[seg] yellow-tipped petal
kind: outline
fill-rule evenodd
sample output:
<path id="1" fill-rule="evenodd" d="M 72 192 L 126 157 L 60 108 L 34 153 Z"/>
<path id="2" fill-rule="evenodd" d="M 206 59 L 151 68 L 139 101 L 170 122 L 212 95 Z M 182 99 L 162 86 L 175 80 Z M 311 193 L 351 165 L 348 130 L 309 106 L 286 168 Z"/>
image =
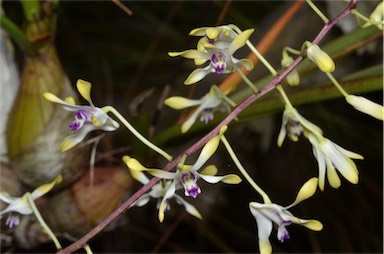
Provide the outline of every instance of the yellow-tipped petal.
<path id="1" fill-rule="evenodd" d="M 348 95 L 345 100 L 357 110 L 376 118 L 382 121 L 384 120 L 384 107 L 381 105 L 373 102 L 363 97 L 359 96 L 352 95 Z"/>
<path id="2" fill-rule="evenodd" d="M 336 170 L 332 164 L 333 163 L 327 163 L 327 175 L 328 181 L 331 187 L 337 189 L 341 186 L 341 182 L 340 178 L 337 173 Z"/>
<path id="3" fill-rule="evenodd" d="M 42 96 L 46 97 L 44 98 L 52 102 L 61 104 L 62 102 L 63 104 L 63 100 L 62 100 L 55 95 L 51 93 L 47 92 L 46 92 L 42 94 L 44 95 Z"/>
<path id="4" fill-rule="evenodd" d="M 244 46 L 251 35 L 254 31 L 254 29 L 247 29 L 238 35 L 232 42 L 229 48 L 229 52 L 232 54 L 238 49 Z"/>
<path id="5" fill-rule="evenodd" d="M 218 170 L 216 166 L 214 165 L 210 165 L 206 167 L 200 172 L 200 173 L 204 175 L 215 176 L 217 174 Z"/>
<path id="6" fill-rule="evenodd" d="M 227 174 L 229 175 L 225 175 L 221 181 L 221 182 L 229 184 L 238 184 L 243 180 L 240 177 L 234 174 Z"/>
<path id="7" fill-rule="evenodd" d="M 198 68 L 193 71 L 187 78 L 184 82 L 185 85 L 190 85 L 195 83 L 203 79 L 206 75 L 210 73 L 209 66 L 209 64 L 207 67 L 203 68 Z"/>
<path id="8" fill-rule="evenodd" d="M 60 183 L 61 182 L 63 178 L 62 175 L 59 175 L 50 183 L 42 185 L 34 190 L 31 194 L 32 198 L 35 199 L 36 199 L 44 195 L 50 191 L 55 185 Z"/>
<path id="9" fill-rule="evenodd" d="M 201 100 L 194 100 L 178 96 L 174 96 L 174 97 L 167 98 L 164 102 L 164 104 L 174 109 L 180 110 L 181 109 L 198 105 L 201 103 Z"/>
<path id="10" fill-rule="evenodd" d="M 125 161 L 125 162 L 128 167 L 133 170 L 141 171 L 145 171 L 148 169 L 142 165 L 139 161 L 133 158 L 130 158 Z"/>
<path id="11" fill-rule="evenodd" d="M 222 30 L 215 27 L 209 27 L 211 28 L 207 28 L 205 32 L 205 34 L 208 38 L 212 40 L 213 39 L 217 38 L 219 35 L 221 31 Z"/>
<path id="12" fill-rule="evenodd" d="M 76 85 L 78 90 L 82 97 L 90 103 L 92 103 L 91 96 L 91 87 L 92 87 L 91 83 L 83 80 L 79 79 Z"/>
<path id="13" fill-rule="evenodd" d="M 192 30 L 189 34 L 191 36 L 204 36 L 205 34 L 205 30 L 209 28 L 210 27 L 200 27 L 202 28 L 197 28 Z"/>
<path id="14" fill-rule="evenodd" d="M 76 105 L 76 103 L 73 97 L 66 97 L 65 100 L 65 102 L 70 103 L 68 104 Z"/>
<path id="15" fill-rule="evenodd" d="M 272 247 L 269 241 L 259 241 L 259 248 L 260 254 L 271 254 L 272 252 Z"/>
<path id="16" fill-rule="evenodd" d="M 318 182 L 318 178 L 314 177 L 310 179 L 309 179 L 301 188 L 294 202 L 294 204 L 297 204 L 308 198 L 312 197 L 315 193 L 317 188 Z"/>
<path id="17" fill-rule="evenodd" d="M 71 138 L 66 137 L 62 142 L 60 146 L 60 151 L 63 152 L 64 152 L 71 149 L 72 148 L 77 144 L 77 142 L 73 142 L 75 141 Z"/>
<path id="18" fill-rule="evenodd" d="M 161 224 L 164 220 L 165 214 L 164 210 L 165 212 L 165 202 L 161 202 L 159 209 L 158 218 Z"/>
<path id="19" fill-rule="evenodd" d="M 306 226 L 305 227 L 314 231 L 321 231 L 323 228 L 323 226 L 321 222 L 316 220 L 308 220 L 304 223 L 301 223 L 302 226 Z"/>

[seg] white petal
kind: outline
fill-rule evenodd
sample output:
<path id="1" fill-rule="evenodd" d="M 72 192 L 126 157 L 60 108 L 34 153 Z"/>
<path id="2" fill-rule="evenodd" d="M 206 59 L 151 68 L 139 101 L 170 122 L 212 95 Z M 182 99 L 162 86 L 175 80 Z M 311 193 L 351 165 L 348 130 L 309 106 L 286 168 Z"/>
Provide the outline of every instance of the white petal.
<path id="1" fill-rule="evenodd" d="M 273 222 L 270 220 L 258 211 L 254 206 L 255 202 L 252 202 L 249 204 L 250 210 L 256 220 L 257 224 L 258 231 L 259 247 L 260 253 L 264 254 L 268 253 L 272 253 L 272 247 L 269 241 L 269 238 L 272 231 Z"/>

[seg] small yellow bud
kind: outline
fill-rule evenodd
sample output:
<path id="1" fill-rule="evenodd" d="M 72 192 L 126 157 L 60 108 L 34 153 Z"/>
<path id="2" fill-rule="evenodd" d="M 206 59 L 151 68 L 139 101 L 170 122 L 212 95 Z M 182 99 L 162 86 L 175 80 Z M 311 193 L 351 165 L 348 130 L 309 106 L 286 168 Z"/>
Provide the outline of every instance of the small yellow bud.
<path id="1" fill-rule="evenodd" d="M 316 64 L 321 71 L 330 73 L 334 71 L 335 69 L 335 64 L 331 57 L 326 53 L 322 50 L 320 48 L 318 45 L 312 45 L 308 47 L 307 51 L 307 55 L 310 60 Z"/>

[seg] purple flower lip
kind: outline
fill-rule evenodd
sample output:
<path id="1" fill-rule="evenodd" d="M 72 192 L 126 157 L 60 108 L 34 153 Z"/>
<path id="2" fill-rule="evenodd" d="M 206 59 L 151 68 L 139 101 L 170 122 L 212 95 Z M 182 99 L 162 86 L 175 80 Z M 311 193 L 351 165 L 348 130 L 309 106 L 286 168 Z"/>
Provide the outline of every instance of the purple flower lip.
<path id="1" fill-rule="evenodd" d="M 184 172 L 181 176 L 181 181 L 185 189 L 185 195 L 188 196 L 195 198 L 202 192 L 196 183 L 197 180 L 195 175 L 192 173 L 188 172 Z"/>
<path id="2" fill-rule="evenodd" d="M 227 67 L 226 62 L 226 56 L 221 52 L 216 53 L 212 54 L 211 61 L 212 64 L 214 68 L 214 72 L 218 74 L 222 73 L 226 68 Z"/>
<path id="3" fill-rule="evenodd" d="M 79 109 L 75 114 L 75 120 L 70 123 L 69 126 L 71 128 L 72 132 L 74 132 L 81 128 L 83 126 L 84 122 L 88 122 L 91 121 L 93 114 L 90 112 L 83 109 Z"/>

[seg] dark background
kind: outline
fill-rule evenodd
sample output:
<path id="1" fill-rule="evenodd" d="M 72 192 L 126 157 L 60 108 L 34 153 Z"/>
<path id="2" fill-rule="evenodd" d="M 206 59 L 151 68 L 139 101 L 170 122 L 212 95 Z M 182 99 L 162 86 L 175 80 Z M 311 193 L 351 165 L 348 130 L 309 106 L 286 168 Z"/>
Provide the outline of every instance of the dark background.
<path id="1" fill-rule="evenodd" d="M 187 95 L 189 89 L 183 85 L 183 81 L 194 68 L 192 61 L 170 58 L 166 53 L 195 47 L 198 38 L 188 36 L 189 31 L 197 27 L 215 25 L 225 3 L 221 1 L 123 1 L 125 5 L 133 11 L 134 15 L 130 17 L 111 1 L 62 1 L 58 9 L 59 13 L 55 41 L 60 59 L 73 84 L 80 78 L 90 81 L 94 85 L 93 96 L 96 105 L 113 105 L 129 119 L 143 125 L 142 133 L 148 132 L 148 123 L 140 118 L 149 119 L 153 116 L 159 95 L 166 84 L 172 86 L 171 95 Z M 299 112 L 322 128 L 328 138 L 347 149 L 362 154 L 365 160 L 356 162 L 359 169 L 360 182 L 355 186 L 343 179 L 339 190 L 332 189 L 326 181 L 325 192 L 318 191 L 314 197 L 291 209 L 292 213 L 301 218 L 316 219 L 323 223 L 324 229 L 317 233 L 296 225 L 288 226 L 291 238 L 282 243 L 277 240 L 275 228 L 270 238 L 275 252 L 316 252 L 383 253 L 382 213 L 383 201 L 382 189 L 383 135 L 381 122 L 353 110 L 343 99 L 326 101 L 298 107 Z M 211 186 L 200 184 L 203 192 L 199 199 L 191 201 L 201 212 L 205 219 L 201 221 L 187 214 L 175 202 L 161 225 L 157 219 L 156 200 L 142 208 L 133 208 L 126 212 L 124 225 L 103 234 L 90 243 L 94 252 L 118 253 L 145 252 L 258 252 L 256 223 L 248 208 L 249 201 L 261 201 L 260 196 L 245 182 L 237 186 L 219 184 Z M 303 139 L 296 143 L 286 140 L 282 148 L 277 148 L 276 141 L 281 122 L 281 112 L 237 126 L 237 130 L 229 131 L 228 138 L 243 164 L 261 187 L 267 192 L 273 201 L 284 206 L 292 203 L 301 185 L 308 179 L 319 174 L 310 143 Z M 255 32 L 251 39 L 255 42 L 259 41 L 274 22 L 292 2 L 272 1 L 232 1 L 222 24 L 234 23 L 242 29 L 256 27 Z M 300 48 L 302 41 L 313 39 L 322 26 L 321 21 L 307 6 L 303 6 L 292 23 L 286 28 L 266 57 L 274 66 L 278 66 L 282 47 L 287 46 Z M 108 135 L 99 152 L 126 146 L 131 154 L 135 155 L 135 149 L 128 144 L 132 140 L 124 130 Z M 372 64 L 382 62 L 382 52 L 372 55 L 352 56 L 347 60 L 352 63 L 345 67 L 337 63 L 343 71 L 352 71 L 368 61 Z M 179 113 L 168 108 L 164 108 L 156 125 L 156 133 L 175 123 Z M 236 168 L 221 146 L 213 161 L 223 172 L 236 172 Z M 138 112 L 129 109 L 136 95 L 155 87 L 155 93 L 142 104 Z M 21 20 L 19 3 L 6 1 L 3 5 L 7 15 L 16 20 Z M 173 154 L 178 154 L 200 136 L 186 139 L 184 145 L 168 144 L 165 148 Z M 268 72 L 260 65 L 253 71 L 254 78 L 262 77 Z M 382 91 L 364 95 L 376 101 L 382 101 Z M 114 158 L 99 163 L 116 165 L 121 161 L 118 153 Z M 148 166 L 161 166 L 161 162 L 155 162 L 152 158 L 141 162 Z M 327 39 L 341 35 L 342 31 L 336 26 Z M 198 83 L 196 94 L 205 94 L 207 87 Z M 43 246 L 35 252 L 49 251 L 49 246 Z M 223 78 L 211 75 L 215 82 Z M 324 1 L 318 5 L 325 11 Z M 22 56 L 18 55 L 19 62 L 22 63 Z M 248 54 L 240 51 L 239 56 Z"/>

